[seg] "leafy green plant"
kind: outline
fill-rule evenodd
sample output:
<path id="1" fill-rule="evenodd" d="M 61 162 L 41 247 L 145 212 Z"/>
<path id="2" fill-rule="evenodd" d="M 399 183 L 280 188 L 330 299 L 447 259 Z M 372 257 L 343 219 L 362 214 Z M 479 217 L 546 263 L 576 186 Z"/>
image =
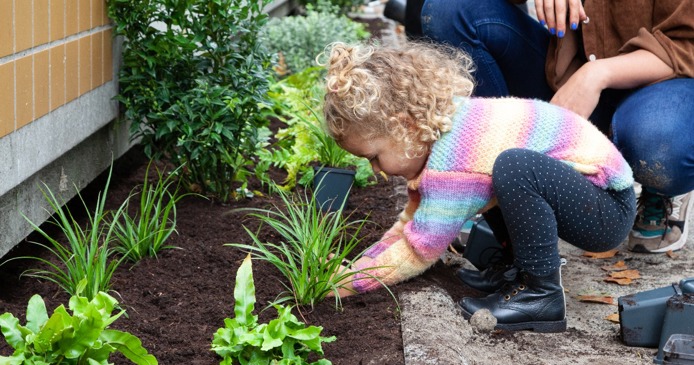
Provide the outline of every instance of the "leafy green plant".
<path id="1" fill-rule="evenodd" d="M 344 15 L 338 14 L 338 9 L 327 3 L 320 3 L 315 7 L 308 5 L 306 16 L 288 16 L 269 20 L 262 30 L 260 40 L 273 54 L 278 55 L 278 60 L 283 61 L 276 64 L 276 70 L 281 70 L 280 74 L 289 73 L 296 73 L 308 67 L 316 66 L 316 57 L 322 52 L 328 44 L 339 41 L 347 43 L 368 39 L 370 35 L 363 24 L 352 20 Z"/>
<path id="2" fill-rule="evenodd" d="M 276 117 L 285 122 L 286 127 L 279 130 L 275 135 L 277 142 L 259 154 L 260 160 L 259 166 L 273 166 L 284 169 L 288 174 L 282 185 L 283 190 L 290 190 L 297 185 L 308 186 L 313 182 L 314 172 L 312 165 L 330 165 L 334 167 L 354 167 L 356 171 L 355 186 L 366 186 L 376 182 L 368 160 L 347 153 L 331 138 L 326 134 L 322 127 L 323 121 L 322 116 L 315 112 L 320 106 L 324 91 L 320 84 L 324 69 L 320 67 L 310 67 L 290 76 L 274 84 L 269 95 L 275 104 Z M 256 172 L 263 171 L 259 167 Z"/>
<path id="3" fill-rule="evenodd" d="M 310 354 L 314 352 L 319 355 L 323 356 L 322 343 L 335 341 L 335 336 L 325 337 L 320 336 L 323 327 L 307 326 L 298 320 L 291 312 L 292 308 L 277 304 L 273 305 L 278 313 L 278 317 L 265 324 L 259 324 L 257 315 L 253 314 L 255 306 L 255 289 L 253 277 L 251 256 L 248 255 L 237 271 L 234 292 L 235 303 L 234 308 L 235 317 L 224 319 L 225 327 L 218 329 L 214 335 L 212 345 L 212 350 L 223 358 L 221 365 L 231 365 L 237 363 L 246 364 L 307 365 L 331 365 L 330 360 L 322 359 L 310 363 L 307 359 Z"/>
<path id="4" fill-rule="evenodd" d="M 256 233 L 243 226 L 252 240 L 252 244 L 232 243 L 227 245 L 247 250 L 259 259 L 267 261 L 275 266 L 288 281 L 287 292 L 280 296 L 277 302 L 294 301 L 299 305 L 312 305 L 325 299 L 329 293 L 335 294 L 335 304 L 338 309 L 341 305 L 338 289 L 344 287 L 344 283 L 349 282 L 355 273 L 341 268 L 341 264 L 346 260 L 351 263 L 357 260 L 362 255 L 358 253 L 352 261 L 347 259 L 353 252 L 361 241 L 359 234 L 368 220 L 352 220 L 349 215 L 343 216 L 342 209 L 326 213 L 322 212 L 312 193 L 294 194 L 278 191 L 284 205 L 283 209 L 275 205 L 274 209 L 244 208 L 238 211 L 248 211 L 248 216 L 260 220 L 261 224 Z M 281 237 L 282 241 L 277 243 L 262 241 L 258 233 L 264 229 L 263 225 L 267 225 Z"/>
<path id="5" fill-rule="evenodd" d="M 25 271 L 24 275 L 51 281 L 72 296 L 77 295 L 81 282 L 85 280 L 83 292 L 86 297 L 90 299 L 94 298 L 98 292 L 107 292 L 110 288 L 110 280 L 117 267 L 121 264 L 123 258 L 115 259 L 111 257 L 112 249 L 109 245 L 113 239 L 114 226 L 108 222 L 108 216 L 112 214 L 115 220 L 122 214 L 122 208 L 115 212 L 105 210 L 106 201 L 112 170 L 109 170 L 109 174 L 103 191 L 98 194 L 94 211 L 90 212 L 88 207 L 77 188 L 77 196 L 85 209 L 88 219 L 87 227 L 82 228 L 73 216 L 68 206 L 55 195 L 46 184 L 40 190 L 53 211 L 53 215 L 47 222 L 58 227 L 68 241 L 68 246 L 63 245 L 44 230 L 24 216 L 35 231 L 48 241 L 48 245 L 38 242 L 32 242 L 45 248 L 60 261 L 62 267 L 42 257 L 27 256 L 19 257 L 15 259 L 32 259 L 44 263 L 49 269 L 32 268 Z"/>
<path id="6" fill-rule="evenodd" d="M 307 9 L 312 6 L 321 7 L 330 7 L 333 9 L 331 11 L 336 13 L 345 14 L 351 11 L 355 11 L 361 5 L 363 5 L 367 2 L 364 0 L 299 0 L 299 3 L 306 6 Z"/>
<path id="7" fill-rule="evenodd" d="M 115 315 L 110 315 L 119 303 L 111 296 L 103 292 L 99 292 L 90 300 L 86 297 L 72 296 L 69 301 L 71 316 L 62 304 L 56 308 L 49 318 L 45 303 L 40 295 L 35 295 L 30 298 L 26 313 L 26 326 L 20 325 L 19 320 L 10 313 L 0 314 L 0 328 L 7 343 L 16 350 L 10 357 L 0 356 L 0 364 L 17 365 L 40 365 L 63 364 L 67 365 L 96 364 L 107 364 L 111 353 L 119 352 L 135 364 L 142 365 L 158 365 L 156 358 L 148 353 L 137 337 L 129 333 L 107 328 L 126 311 L 122 310 Z"/>
<path id="8" fill-rule="evenodd" d="M 149 180 L 150 162 L 145 173 L 144 182 L 138 191 L 134 189 L 124 203 L 120 216 L 111 223 L 115 225 L 114 234 L 116 244 L 114 250 L 120 253 L 132 262 L 137 262 L 146 257 L 156 257 L 159 252 L 165 249 L 176 248 L 165 244 L 168 239 L 176 230 L 176 203 L 181 199 L 189 194 L 179 194 L 179 184 L 175 182 L 175 170 L 170 174 L 166 174 L 157 169 L 157 181 L 153 185 Z M 133 218 L 128 213 L 131 199 L 139 195 L 139 209 Z"/>
<path id="9" fill-rule="evenodd" d="M 262 143 L 259 128 L 267 125 L 267 119 L 263 114 L 267 104 L 266 96 L 271 78 L 271 56 L 261 47 L 256 35 L 269 17 L 261 10 L 270 0 L 253 1 L 237 0 L 108 0 L 109 17 L 115 22 L 115 34 L 123 36 L 123 62 L 119 76 L 120 91 L 117 98 L 124 106 L 126 119 L 131 120 L 131 137 L 139 139 L 148 156 L 158 159 L 166 158 L 177 166 L 187 166 L 179 172 L 186 188 L 225 200 L 247 196 L 246 183 L 255 162 L 254 157 Z"/>

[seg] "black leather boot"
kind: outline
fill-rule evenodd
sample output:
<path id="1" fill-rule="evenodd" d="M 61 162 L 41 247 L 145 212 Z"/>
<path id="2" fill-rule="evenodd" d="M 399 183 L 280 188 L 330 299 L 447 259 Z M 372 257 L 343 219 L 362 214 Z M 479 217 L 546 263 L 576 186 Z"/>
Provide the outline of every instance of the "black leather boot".
<path id="1" fill-rule="evenodd" d="M 504 284 L 515 279 L 515 277 L 518 269 L 511 265 L 505 264 L 496 264 L 482 271 L 461 268 L 457 270 L 455 274 L 457 278 L 467 285 L 477 290 L 488 293 L 493 293 L 500 289 Z"/>
<path id="2" fill-rule="evenodd" d="M 537 332 L 562 332 L 566 330 L 566 313 L 564 292 L 561 282 L 560 270 L 546 276 L 540 277 L 531 275 L 526 272 L 520 272 L 517 278 L 494 293 L 482 298 L 463 298 L 459 303 L 465 319 L 469 319 L 477 310 L 487 308 L 497 320 L 496 329 L 515 331 L 522 330 L 533 330 Z"/>

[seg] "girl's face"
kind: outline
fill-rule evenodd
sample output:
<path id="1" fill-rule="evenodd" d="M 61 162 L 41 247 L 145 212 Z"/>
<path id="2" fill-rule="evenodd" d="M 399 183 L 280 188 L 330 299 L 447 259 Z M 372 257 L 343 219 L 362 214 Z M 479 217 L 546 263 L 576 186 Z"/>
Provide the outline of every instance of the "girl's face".
<path id="1" fill-rule="evenodd" d="M 367 158 L 370 162 L 374 173 L 380 173 L 381 171 L 388 175 L 395 176 L 401 176 L 409 180 L 415 179 L 420 173 L 424 167 L 428 156 L 425 155 L 412 158 L 407 158 L 405 145 L 388 137 L 382 137 L 366 140 L 357 135 L 353 135 L 344 140 L 340 145 L 347 151 L 357 156 Z"/>

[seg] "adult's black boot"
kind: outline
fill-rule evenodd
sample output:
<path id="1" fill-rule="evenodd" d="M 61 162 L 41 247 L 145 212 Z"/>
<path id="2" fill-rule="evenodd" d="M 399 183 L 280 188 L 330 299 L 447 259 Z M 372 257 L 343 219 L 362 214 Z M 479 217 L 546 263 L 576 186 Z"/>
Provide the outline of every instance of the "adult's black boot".
<path id="1" fill-rule="evenodd" d="M 526 272 L 520 272 L 516 279 L 494 293 L 482 298 L 464 298 L 459 302 L 464 318 L 468 319 L 478 310 L 487 308 L 497 320 L 496 329 L 515 331 L 522 330 L 533 330 L 537 332 L 562 332 L 566 330 L 566 313 L 564 291 L 562 287 L 560 269 L 547 276 L 533 276 Z"/>
<path id="2" fill-rule="evenodd" d="M 518 270 L 513 265 L 501 264 L 495 264 L 481 271 L 462 268 L 457 270 L 455 274 L 457 278 L 470 287 L 486 293 L 493 293 L 500 289 L 504 284 L 515 279 Z"/>

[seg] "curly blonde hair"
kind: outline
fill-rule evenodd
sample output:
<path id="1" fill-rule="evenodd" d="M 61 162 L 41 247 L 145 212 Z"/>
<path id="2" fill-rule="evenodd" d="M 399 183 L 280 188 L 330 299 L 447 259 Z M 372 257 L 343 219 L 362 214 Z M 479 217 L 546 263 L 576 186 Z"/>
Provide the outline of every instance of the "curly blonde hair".
<path id="1" fill-rule="evenodd" d="M 445 132 L 451 129 L 451 117 L 455 110 L 454 97 L 459 96 L 468 97 L 472 92 L 474 84 L 471 74 L 473 66 L 471 58 L 463 52 L 451 47 L 413 42 L 409 42 L 406 46 L 399 48 L 390 48 L 365 44 L 350 45 L 342 43 L 331 43 L 326 51 L 327 60 L 326 93 L 323 107 L 327 132 L 339 143 L 349 134 L 356 133 L 367 139 L 390 135 L 405 144 L 408 157 L 420 156 L 427 153 L 432 144 Z"/>

